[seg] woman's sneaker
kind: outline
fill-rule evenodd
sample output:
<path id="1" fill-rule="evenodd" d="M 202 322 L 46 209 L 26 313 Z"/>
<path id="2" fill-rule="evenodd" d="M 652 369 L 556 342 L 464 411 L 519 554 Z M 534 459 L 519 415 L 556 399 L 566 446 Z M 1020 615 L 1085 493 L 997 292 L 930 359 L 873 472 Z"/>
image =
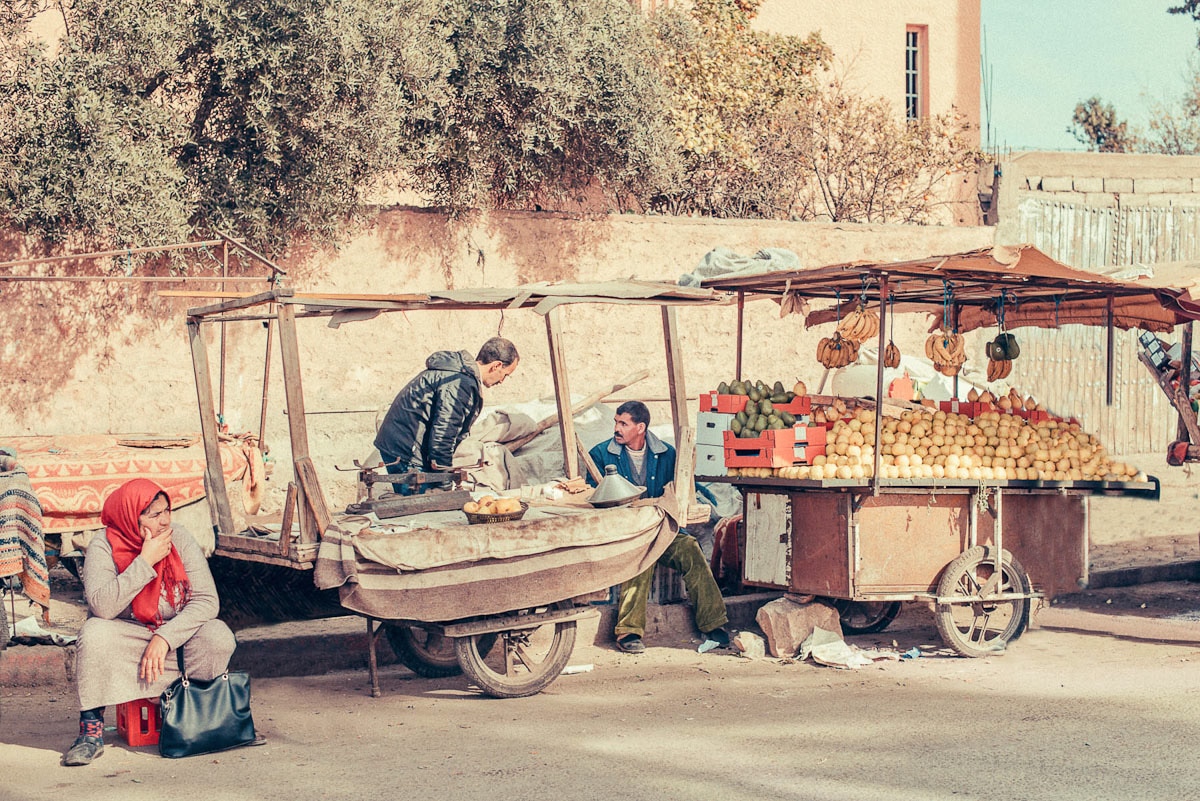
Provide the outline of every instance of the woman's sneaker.
<path id="1" fill-rule="evenodd" d="M 61 762 L 62 766 L 81 766 L 89 764 L 103 753 L 104 745 L 102 737 L 80 735 L 63 757 Z"/>

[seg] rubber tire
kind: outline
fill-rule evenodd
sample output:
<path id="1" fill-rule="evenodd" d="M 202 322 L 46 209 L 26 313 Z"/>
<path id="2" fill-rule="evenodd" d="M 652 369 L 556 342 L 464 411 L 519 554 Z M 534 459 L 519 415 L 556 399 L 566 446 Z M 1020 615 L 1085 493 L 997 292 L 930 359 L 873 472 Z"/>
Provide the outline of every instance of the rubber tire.
<path id="1" fill-rule="evenodd" d="M 838 611 L 843 634 L 868 634 L 881 632 L 889 626 L 900 613 L 902 605 L 900 601 L 854 601 L 837 599 L 832 602 Z M 863 620 L 863 625 L 855 625 L 854 620 Z"/>
<path id="2" fill-rule="evenodd" d="M 446 638 L 444 648 L 436 653 L 425 649 L 426 638 L 414 631 L 424 627 L 405 624 L 388 622 L 383 624 L 386 636 L 394 654 L 403 665 L 418 675 L 427 678 L 443 678 L 458 675 L 462 672 L 452 638 Z M 482 635 L 480 646 L 485 656 L 497 639 L 495 634 Z"/>
<path id="3" fill-rule="evenodd" d="M 508 649 L 519 647 L 527 635 L 546 626 L 554 626 L 553 637 L 545 657 L 531 670 L 518 666 L 510 673 L 500 673 L 485 662 L 486 652 L 481 652 L 480 641 L 489 635 L 472 635 L 455 639 L 456 654 L 464 674 L 487 695 L 498 698 L 518 698 L 536 694 L 552 683 L 561 673 L 573 652 L 576 636 L 576 620 L 567 620 L 529 629 L 517 629 L 501 632 L 498 637 L 502 656 Z"/>
<path id="4" fill-rule="evenodd" d="M 935 622 L 944 642 L 960 655 L 967 657 L 991 656 L 1003 652 L 1009 643 L 1019 638 L 1028 625 L 1031 606 L 1029 597 L 995 604 L 972 604 L 973 612 L 972 627 L 984 616 L 1003 606 L 1011 607 L 1010 617 L 1002 627 L 996 630 L 985 629 L 978 638 L 962 628 L 954 617 L 955 608 L 967 608 L 967 604 L 938 604 L 935 610 Z M 938 586 L 938 596 L 943 597 L 963 594 L 963 581 L 978 584 L 980 569 L 986 567 L 988 572 L 984 579 L 990 577 L 994 562 L 993 548 L 984 546 L 978 546 L 965 551 L 945 568 Z M 1028 574 L 1010 552 L 1004 550 L 1002 554 L 1001 569 L 1007 578 L 1001 582 L 1000 591 L 1030 593 L 1031 586 Z"/>

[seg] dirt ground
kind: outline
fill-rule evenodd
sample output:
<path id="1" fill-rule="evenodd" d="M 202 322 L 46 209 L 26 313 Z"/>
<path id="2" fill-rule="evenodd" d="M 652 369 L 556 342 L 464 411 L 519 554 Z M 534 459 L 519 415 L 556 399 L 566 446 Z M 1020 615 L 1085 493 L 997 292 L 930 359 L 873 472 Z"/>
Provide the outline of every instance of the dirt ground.
<path id="1" fill-rule="evenodd" d="M 645 655 L 634 657 L 591 645 L 577 646 L 572 662 L 590 671 L 561 677 L 537 697 L 502 700 L 481 697 L 461 678 L 424 680 L 397 666 L 383 670 L 383 698 L 368 697 L 365 671 L 254 682 L 254 711 L 258 727 L 270 740 L 264 747 L 175 761 L 162 760 L 150 749 L 111 744 L 95 765 L 62 769 L 57 760 L 76 728 L 70 694 L 52 690 L 3 690 L 4 716 L 0 731 L 0 797 L 16 801 L 86 797 L 98 801 L 179 797 L 191 789 L 206 799 L 409 798 L 703 799 L 744 798 L 922 801 L 949 799 L 1193 799 L 1200 776 L 1190 745 L 1200 737 L 1200 693 L 1195 682 L 1199 647 L 1155 644 L 1040 630 L 1030 631 L 1001 657 L 957 659 L 944 651 L 928 616 L 908 608 L 886 633 L 853 640 L 922 650 L 918 659 L 847 671 L 771 659 L 748 660 L 721 653 L 698 655 L 693 641 L 653 642 Z"/>

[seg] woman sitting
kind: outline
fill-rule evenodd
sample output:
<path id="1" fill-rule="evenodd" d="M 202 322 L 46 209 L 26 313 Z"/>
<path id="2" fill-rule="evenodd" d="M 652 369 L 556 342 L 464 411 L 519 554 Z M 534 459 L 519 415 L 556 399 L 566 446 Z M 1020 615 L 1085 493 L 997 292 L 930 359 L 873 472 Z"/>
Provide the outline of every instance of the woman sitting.
<path id="1" fill-rule="evenodd" d="M 179 674 L 174 650 L 186 642 L 185 661 L 188 674 L 202 680 L 222 675 L 237 644 L 230 628 L 216 618 L 219 606 L 214 582 L 200 547 L 185 529 L 171 524 L 171 504 L 167 492 L 152 480 L 134 479 L 121 486 L 105 500 L 101 517 L 106 535 L 94 537 L 86 551 L 82 581 L 90 613 L 79 634 L 76 661 L 81 733 L 62 759 L 63 766 L 87 765 L 103 752 L 104 709 L 106 705 L 159 696 Z"/>

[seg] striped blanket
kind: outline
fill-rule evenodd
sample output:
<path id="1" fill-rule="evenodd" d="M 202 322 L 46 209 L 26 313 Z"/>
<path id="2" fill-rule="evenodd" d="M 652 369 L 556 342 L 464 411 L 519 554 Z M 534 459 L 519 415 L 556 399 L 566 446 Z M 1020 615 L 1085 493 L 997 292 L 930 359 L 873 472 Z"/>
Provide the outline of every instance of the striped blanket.
<path id="1" fill-rule="evenodd" d="M 372 527 L 368 517 L 346 517 L 335 520 L 322 536 L 313 578 L 320 589 L 338 587 L 344 608 L 382 619 L 404 619 L 438 622 L 540 606 L 605 589 L 633 577 L 650 567 L 674 540 L 678 526 L 660 505 L 540 513 L 534 506 L 523 520 L 467 527 L 464 516 L 457 514 L 460 522 L 391 532 Z"/>
<path id="2" fill-rule="evenodd" d="M 19 575 L 26 597 L 48 610 L 50 597 L 48 569 L 44 549 L 41 506 L 33 492 L 28 475 L 12 458 L 0 455 L 0 577 Z"/>

